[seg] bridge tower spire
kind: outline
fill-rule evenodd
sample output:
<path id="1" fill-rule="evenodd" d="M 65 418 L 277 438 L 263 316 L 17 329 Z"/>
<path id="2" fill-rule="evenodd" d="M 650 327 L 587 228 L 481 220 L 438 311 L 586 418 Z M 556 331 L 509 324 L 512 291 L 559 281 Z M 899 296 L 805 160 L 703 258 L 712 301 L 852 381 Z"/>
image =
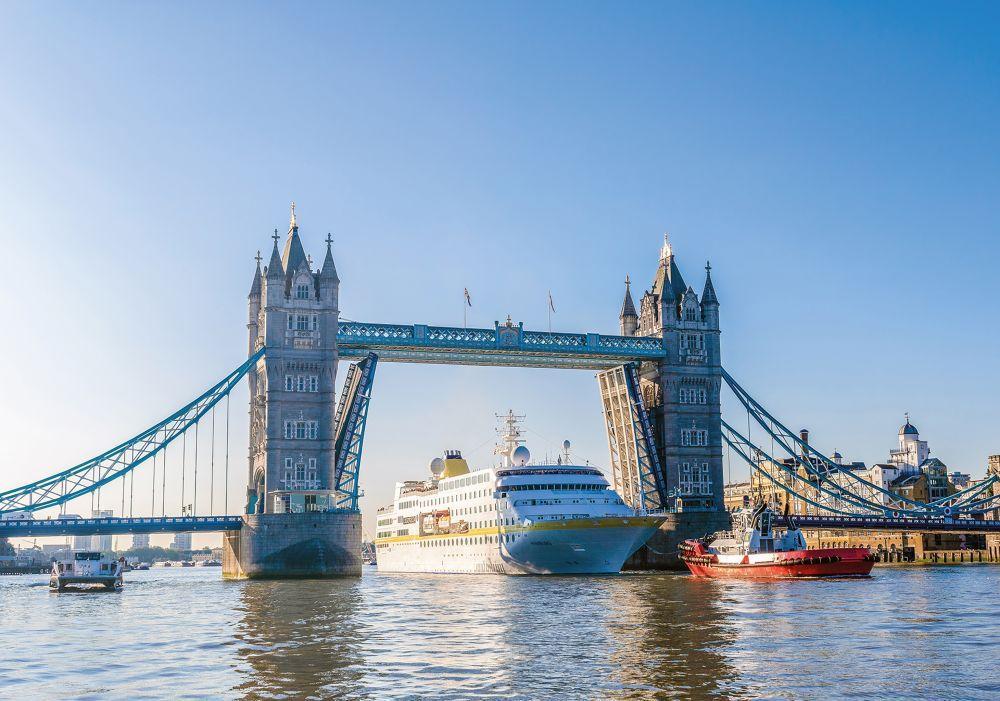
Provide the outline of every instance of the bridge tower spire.
<path id="1" fill-rule="evenodd" d="M 626 274 L 625 283 L 625 295 L 619 317 L 620 321 L 620 333 L 624 336 L 632 336 L 636 333 L 638 321 L 638 317 L 631 293 L 630 288 L 631 282 L 629 276 Z"/>

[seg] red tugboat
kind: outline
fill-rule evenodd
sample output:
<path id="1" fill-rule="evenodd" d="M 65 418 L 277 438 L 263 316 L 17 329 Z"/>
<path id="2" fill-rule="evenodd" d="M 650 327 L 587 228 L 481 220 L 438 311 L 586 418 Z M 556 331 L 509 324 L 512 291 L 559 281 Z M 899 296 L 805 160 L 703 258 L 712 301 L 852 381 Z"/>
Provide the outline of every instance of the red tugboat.
<path id="1" fill-rule="evenodd" d="M 805 538 L 788 515 L 788 530 L 778 531 L 773 530 L 774 513 L 766 503 L 760 501 L 752 510 L 746 501 L 744 507 L 733 511 L 733 531 L 721 532 L 707 538 L 686 540 L 680 544 L 680 557 L 694 575 L 712 577 L 767 578 L 842 576 L 864 576 L 870 574 L 876 558 L 868 548 L 845 548 L 807 549 Z"/>

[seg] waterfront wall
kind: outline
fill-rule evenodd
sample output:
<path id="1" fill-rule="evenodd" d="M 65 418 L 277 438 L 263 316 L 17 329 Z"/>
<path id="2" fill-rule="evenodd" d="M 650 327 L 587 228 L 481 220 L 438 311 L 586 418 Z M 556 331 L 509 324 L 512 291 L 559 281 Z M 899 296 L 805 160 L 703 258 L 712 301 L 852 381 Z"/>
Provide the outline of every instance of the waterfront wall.
<path id="1" fill-rule="evenodd" d="M 728 530 L 731 525 L 729 514 L 725 512 L 703 511 L 693 511 L 671 514 L 649 541 L 626 561 L 623 570 L 665 570 L 686 569 L 685 565 L 680 561 L 677 554 L 679 543 L 686 539 L 702 537 L 720 530 Z"/>
<path id="2" fill-rule="evenodd" d="M 361 546 L 362 532 L 360 512 L 308 512 L 306 513 L 256 514 L 244 516 L 244 524 L 240 530 L 225 532 L 223 540 L 223 577 L 229 579 L 302 578 L 318 578 L 362 575 Z"/>
<path id="3" fill-rule="evenodd" d="M 944 551 L 935 551 L 925 552 L 921 561 L 926 563 L 937 564 L 964 563 L 995 563 L 1000 562 L 1000 550 L 994 549 L 978 549 L 974 550 Z"/>

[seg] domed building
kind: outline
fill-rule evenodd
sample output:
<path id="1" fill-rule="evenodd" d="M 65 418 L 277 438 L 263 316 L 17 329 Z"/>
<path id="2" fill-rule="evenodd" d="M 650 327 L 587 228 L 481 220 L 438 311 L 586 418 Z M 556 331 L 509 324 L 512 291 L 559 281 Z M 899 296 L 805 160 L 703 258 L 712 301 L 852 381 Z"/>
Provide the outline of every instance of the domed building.
<path id="1" fill-rule="evenodd" d="M 899 448 L 890 450 L 889 463 L 897 467 L 902 475 L 910 475 L 918 473 L 921 465 L 929 458 L 929 449 L 927 441 L 920 440 L 919 430 L 909 420 L 909 414 L 905 414 L 905 422 L 898 432 Z"/>

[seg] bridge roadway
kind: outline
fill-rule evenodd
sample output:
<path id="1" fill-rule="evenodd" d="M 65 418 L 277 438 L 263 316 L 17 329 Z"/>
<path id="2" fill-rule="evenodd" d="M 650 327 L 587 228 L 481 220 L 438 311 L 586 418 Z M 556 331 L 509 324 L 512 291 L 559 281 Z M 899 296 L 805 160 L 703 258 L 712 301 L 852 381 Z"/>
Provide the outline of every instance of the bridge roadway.
<path id="1" fill-rule="evenodd" d="M 217 532 L 240 529 L 244 517 L 237 515 L 213 515 L 209 516 L 58 519 L 32 519 L 0 521 L 0 538 L 90 535 L 106 535 L 191 532 Z M 948 532 L 987 533 L 1000 532 L 1000 520 L 909 518 L 888 518 L 869 516 L 833 516 L 793 515 L 794 522 L 800 529 L 902 531 L 913 532 Z M 778 516 L 777 523 L 787 525 L 787 517 Z"/>
<path id="2" fill-rule="evenodd" d="M 341 321 L 337 335 L 338 353 L 341 358 L 364 358 L 370 352 L 377 353 L 380 361 L 580 369 L 608 369 L 632 361 L 664 359 L 667 353 L 662 338 L 621 336 L 590 333 L 545 332 L 524 330 L 521 324 L 513 324 L 509 319 L 503 324 L 496 322 L 493 329 L 445 327 L 422 325 L 402 325 Z"/>
<path id="3" fill-rule="evenodd" d="M 0 538 L 55 536 L 141 534 L 189 532 L 217 532 L 231 530 L 238 530 L 243 522 L 243 516 L 215 516 L 151 517 L 116 518 L 110 517 L 103 518 L 0 520 Z"/>
<path id="4" fill-rule="evenodd" d="M 795 523 L 801 529 L 902 531 L 911 532 L 948 532 L 985 533 L 1000 532 L 1000 520 L 982 520 L 965 518 L 953 519 L 910 517 L 892 518 L 888 517 L 864 516 L 791 515 Z M 778 523 L 787 525 L 787 517 L 778 516 Z"/>

